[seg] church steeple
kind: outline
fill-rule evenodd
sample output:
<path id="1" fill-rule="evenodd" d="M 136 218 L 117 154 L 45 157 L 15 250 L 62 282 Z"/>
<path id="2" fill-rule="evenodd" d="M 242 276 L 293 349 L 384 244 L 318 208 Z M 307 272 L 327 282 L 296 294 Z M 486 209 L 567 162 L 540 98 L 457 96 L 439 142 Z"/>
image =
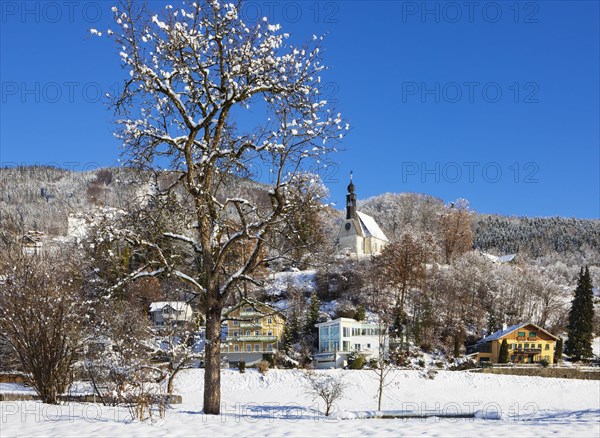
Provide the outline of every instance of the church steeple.
<path id="1" fill-rule="evenodd" d="M 348 192 L 347 197 L 346 195 L 347 201 L 347 206 L 346 204 L 347 210 L 346 219 L 348 220 L 356 218 L 356 200 L 355 187 L 353 183 L 353 173 L 351 170 L 350 175 L 350 182 L 347 188 Z"/>

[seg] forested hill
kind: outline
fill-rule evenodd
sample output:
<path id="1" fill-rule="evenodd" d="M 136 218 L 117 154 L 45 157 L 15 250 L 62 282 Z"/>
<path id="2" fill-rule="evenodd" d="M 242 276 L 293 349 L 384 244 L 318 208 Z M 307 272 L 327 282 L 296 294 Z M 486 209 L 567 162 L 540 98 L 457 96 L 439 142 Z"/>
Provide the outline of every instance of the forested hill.
<path id="1" fill-rule="evenodd" d="M 533 257 L 539 257 L 552 252 L 563 253 L 580 251 L 585 253 L 594 252 L 600 255 L 600 220 L 589 220 L 572 218 L 552 217 L 546 218 L 508 217 L 492 215 L 476 215 L 473 225 L 475 246 L 484 250 L 507 254 L 525 251 Z"/>
<path id="2" fill-rule="evenodd" d="M 475 248 L 499 255 L 515 253 L 525 254 L 529 257 L 538 258 L 550 255 L 579 255 L 585 261 L 597 264 L 600 260 L 600 220 L 554 217 L 544 218 L 512 217 L 496 215 L 486 215 L 473 212 L 473 243 Z M 376 219 L 390 239 L 396 239 L 406 231 L 417 234 L 426 232 L 436 234 L 439 222 L 436 218 L 443 213 L 444 203 L 441 199 L 427 195 L 410 193 L 395 194 L 387 193 L 359 202 L 359 208 Z"/>
<path id="3" fill-rule="evenodd" d="M 83 172 L 76 172 L 44 166 L 0 168 L 0 227 L 10 227 L 19 230 L 39 230 L 52 235 L 63 235 L 67 233 L 68 215 L 89 210 L 97 206 L 123 208 L 152 189 L 149 182 L 135 182 L 140 178 L 130 169 L 96 169 Z M 473 213 L 473 228 L 474 246 L 478 249 L 496 254 L 521 253 L 536 258 L 552 254 L 581 254 L 586 261 L 600 259 L 600 220 L 592 220 L 554 217 L 545 218 L 512 217 L 478 214 Z M 359 209 L 373 216 L 390 239 L 394 240 L 407 231 L 412 233 L 435 232 L 439 224 L 438 217 L 444 209 L 444 203 L 441 199 L 426 195 L 409 193 L 395 194 L 387 193 L 359 202 Z M 248 180 L 239 180 L 235 187 L 247 185 L 249 190 L 261 186 Z M 328 229 L 334 224 L 327 224 Z"/>

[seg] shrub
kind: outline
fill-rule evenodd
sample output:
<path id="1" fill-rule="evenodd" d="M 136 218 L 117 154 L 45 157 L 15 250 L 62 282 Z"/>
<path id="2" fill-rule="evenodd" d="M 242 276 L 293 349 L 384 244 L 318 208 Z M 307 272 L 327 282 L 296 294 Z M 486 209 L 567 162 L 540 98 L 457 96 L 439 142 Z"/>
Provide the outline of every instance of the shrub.
<path id="1" fill-rule="evenodd" d="M 371 358 L 369 361 L 369 367 L 373 369 L 378 369 L 378 362 L 376 358 Z"/>
<path id="2" fill-rule="evenodd" d="M 364 368 L 365 362 L 365 358 L 364 356 L 360 354 L 352 353 L 349 358 L 348 361 L 348 368 L 354 370 L 359 370 Z"/>
<path id="3" fill-rule="evenodd" d="M 276 366 L 276 358 L 274 353 L 264 353 L 262 356 L 262 360 L 268 362 L 270 368 L 272 368 Z"/>
<path id="4" fill-rule="evenodd" d="M 268 361 L 264 360 L 262 360 L 258 362 L 257 367 L 260 373 L 264 375 L 268 370 L 270 365 Z"/>
<path id="5" fill-rule="evenodd" d="M 543 359 L 539 361 L 539 363 L 543 368 L 547 368 L 549 366 L 550 362 L 548 360 L 544 359 Z"/>
<path id="6" fill-rule="evenodd" d="M 245 360 L 241 359 L 240 361 L 239 359 L 237 366 L 239 370 L 240 373 L 245 373 L 246 368 L 246 364 Z"/>

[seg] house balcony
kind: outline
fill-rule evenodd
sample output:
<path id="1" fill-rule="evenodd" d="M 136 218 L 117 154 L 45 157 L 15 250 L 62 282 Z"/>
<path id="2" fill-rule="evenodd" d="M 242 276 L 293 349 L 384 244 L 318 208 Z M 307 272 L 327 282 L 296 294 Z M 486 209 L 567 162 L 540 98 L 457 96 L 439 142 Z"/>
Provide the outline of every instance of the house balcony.
<path id="1" fill-rule="evenodd" d="M 228 342 L 274 342 L 278 340 L 277 336 L 259 335 L 242 335 L 238 336 L 226 336 L 225 341 Z"/>
<path id="2" fill-rule="evenodd" d="M 264 316 L 264 314 L 260 312 L 256 311 L 241 311 L 239 314 L 240 317 L 252 317 L 252 318 L 256 317 L 260 317 Z"/>
<path id="3" fill-rule="evenodd" d="M 540 354 L 542 351 L 542 349 L 538 348 L 524 348 L 518 349 L 519 348 L 512 350 L 512 353 L 515 354 Z"/>
<path id="4" fill-rule="evenodd" d="M 240 322 L 239 324 L 240 328 L 246 328 L 251 329 L 260 328 L 262 327 L 262 323 L 260 322 Z"/>

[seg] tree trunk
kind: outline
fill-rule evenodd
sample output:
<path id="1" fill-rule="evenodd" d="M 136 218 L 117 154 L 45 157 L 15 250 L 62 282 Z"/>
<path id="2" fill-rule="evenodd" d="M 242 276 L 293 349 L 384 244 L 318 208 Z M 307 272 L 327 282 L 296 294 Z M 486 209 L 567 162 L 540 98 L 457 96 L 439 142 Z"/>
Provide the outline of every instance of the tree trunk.
<path id="1" fill-rule="evenodd" d="M 204 414 L 215 415 L 220 414 L 221 395 L 220 388 L 220 367 L 221 361 L 220 354 L 221 310 L 219 306 L 213 304 L 209 306 L 207 310 L 206 331 L 205 365 L 204 394 Z"/>

